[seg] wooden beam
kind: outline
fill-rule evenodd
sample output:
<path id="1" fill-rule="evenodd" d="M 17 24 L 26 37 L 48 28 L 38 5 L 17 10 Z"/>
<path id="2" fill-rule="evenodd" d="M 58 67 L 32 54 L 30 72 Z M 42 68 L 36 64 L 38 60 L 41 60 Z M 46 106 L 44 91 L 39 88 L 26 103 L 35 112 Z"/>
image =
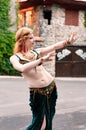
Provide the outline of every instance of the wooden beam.
<path id="1" fill-rule="evenodd" d="M 69 8 L 81 10 L 86 10 L 86 2 L 84 1 L 78 0 L 80 1 L 74 0 L 45 0 L 47 4 L 48 3 L 57 4 L 62 5 L 62 6 L 67 8 L 67 5 Z M 28 1 L 20 2 L 19 1 L 20 10 L 23 9 L 34 6 L 43 5 L 45 4 L 44 0 L 26 0 Z"/>

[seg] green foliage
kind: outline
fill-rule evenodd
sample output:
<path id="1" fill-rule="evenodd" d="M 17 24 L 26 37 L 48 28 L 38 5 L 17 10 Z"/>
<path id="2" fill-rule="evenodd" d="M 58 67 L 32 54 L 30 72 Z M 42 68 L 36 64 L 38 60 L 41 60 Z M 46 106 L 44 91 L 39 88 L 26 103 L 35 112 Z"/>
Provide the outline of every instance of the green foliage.
<path id="1" fill-rule="evenodd" d="M 10 5 L 9 7 L 10 3 L 10 0 L 5 0 L 7 1 L 1 0 L 0 1 L 0 29 L 4 29 L 2 30 L 7 29 L 7 26 L 8 28 L 10 23 L 9 16 L 9 11 Z"/>
<path id="2" fill-rule="evenodd" d="M 86 28 L 86 10 L 84 13 L 84 25 Z"/>
<path id="3" fill-rule="evenodd" d="M 8 30 L 8 29 L 10 25 L 9 13 L 10 5 L 9 7 L 10 3 L 9 4 L 10 0 L 5 0 L 7 1 L 3 0 L 0 0 L 0 75 L 20 75 L 20 73 L 13 69 L 12 65 L 11 64 L 9 59 L 13 52 L 13 48 L 15 41 L 14 37 L 15 35 L 15 31 L 14 33 Z"/>
<path id="4" fill-rule="evenodd" d="M 15 33 L 13 33 L 9 31 L 3 31 L 5 32 L 0 32 L 0 75 L 20 75 L 19 72 L 18 72 L 15 70 L 13 68 L 11 64 L 9 59 L 12 54 L 13 48 L 15 42 L 14 37 Z"/>

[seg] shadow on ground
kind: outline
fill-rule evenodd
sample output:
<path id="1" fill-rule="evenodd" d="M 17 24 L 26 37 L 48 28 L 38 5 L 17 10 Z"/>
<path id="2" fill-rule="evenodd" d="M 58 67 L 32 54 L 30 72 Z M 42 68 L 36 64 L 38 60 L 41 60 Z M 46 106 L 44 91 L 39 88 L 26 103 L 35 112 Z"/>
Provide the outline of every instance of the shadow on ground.
<path id="1" fill-rule="evenodd" d="M 86 111 L 81 111 L 83 112 L 78 111 L 71 113 L 59 114 L 55 115 L 55 117 L 53 121 L 53 130 L 86 130 Z M 26 126 L 29 124 L 30 124 L 31 120 L 31 115 L 26 115 L 20 116 L 22 115 L 15 115 L 17 116 L 5 117 L 1 117 L 0 120 L 0 130 L 25 130 Z"/>

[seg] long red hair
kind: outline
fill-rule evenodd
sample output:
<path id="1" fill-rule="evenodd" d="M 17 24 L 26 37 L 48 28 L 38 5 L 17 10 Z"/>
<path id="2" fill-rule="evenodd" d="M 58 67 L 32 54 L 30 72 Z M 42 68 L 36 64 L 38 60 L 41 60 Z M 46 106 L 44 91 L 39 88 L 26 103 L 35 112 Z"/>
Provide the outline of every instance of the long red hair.
<path id="1" fill-rule="evenodd" d="M 27 39 L 30 35 L 31 34 L 33 33 L 33 30 L 27 27 L 23 27 L 19 29 L 16 33 L 15 38 L 16 42 L 14 48 L 14 52 L 13 50 L 14 54 L 22 51 L 22 50 L 25 51 L 25 44 L 24 44 Z"/>

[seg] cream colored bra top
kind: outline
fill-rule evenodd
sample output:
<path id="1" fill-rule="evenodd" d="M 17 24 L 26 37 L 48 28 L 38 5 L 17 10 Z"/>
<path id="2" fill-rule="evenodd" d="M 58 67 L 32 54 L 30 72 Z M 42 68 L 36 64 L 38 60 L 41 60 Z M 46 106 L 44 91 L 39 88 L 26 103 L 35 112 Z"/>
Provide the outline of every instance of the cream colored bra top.
<path id="1" fill-rule="evenodd" d="M 29 60 L 25 60 L 21 58 L 16 54 L 15 54 L 18 58 L 19 59 L 19 63 L 24 64 L 29 63 L 27 62 L 31 62 Z M 33 54 L 35 51 L 36 55 L 36 59 L 39 59 L 39 55 L 37 51 L 35 50 L 33 50 Z M 39 65 L 41 65 L 40 63 Z"/>

